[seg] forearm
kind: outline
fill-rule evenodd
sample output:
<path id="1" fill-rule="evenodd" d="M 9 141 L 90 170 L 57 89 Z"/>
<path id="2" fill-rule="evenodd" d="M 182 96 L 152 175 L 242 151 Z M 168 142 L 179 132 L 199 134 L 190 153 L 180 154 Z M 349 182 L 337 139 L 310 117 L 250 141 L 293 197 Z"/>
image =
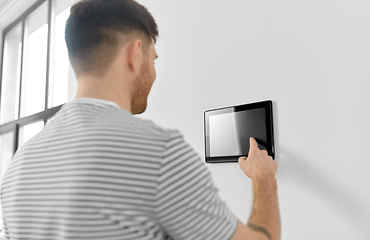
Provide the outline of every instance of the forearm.
<path id="1" fill-rule="evenodd" d="M 269 180 L 261 180 L 263 181 L 252 180 L 253 190 L 253 207 L 251 215 L 247 224 L 248 227 L 255 231 L 261 232 L 270 240 L 280 240 L 281 231 L 280 214 L 278 203 L 277 192 L 277 185 L 275 177 L 274 177 Z"/>

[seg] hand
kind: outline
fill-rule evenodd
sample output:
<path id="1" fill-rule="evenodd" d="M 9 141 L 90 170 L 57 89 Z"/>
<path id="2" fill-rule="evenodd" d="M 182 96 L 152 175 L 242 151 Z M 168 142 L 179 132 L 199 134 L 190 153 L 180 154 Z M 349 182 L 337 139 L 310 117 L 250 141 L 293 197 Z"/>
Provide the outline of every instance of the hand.
<path id="1" fill-rule="evenodd" d="M 271 156 L 268 156 L 267 150 L 260 150 L 257 143 L 255 139 L 251 137 L 250 140 L 250 148 L 249 152 L 248 157 L 243 156 L 239 158 L 239 165 L 245 174 L 253 180 L 260 180 L 269 179 L 276 176 L 277 166 L 277 162 L 273 160 Z"/>

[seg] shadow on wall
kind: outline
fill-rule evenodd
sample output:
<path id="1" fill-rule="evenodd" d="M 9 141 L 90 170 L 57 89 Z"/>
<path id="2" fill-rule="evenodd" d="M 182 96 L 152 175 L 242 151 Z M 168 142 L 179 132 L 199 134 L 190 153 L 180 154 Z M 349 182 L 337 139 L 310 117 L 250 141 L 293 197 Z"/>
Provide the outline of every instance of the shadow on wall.
<path id="1" fill-rule="evenodd" d="M 366 229 L 366 234 L 370 236 L 370 231 L 369 227 L 370 223 L 370 207 L 365 205 L 359 201 L 357 197 L 347 194 L 345 190 L 340 185 L 329 178 L 319 173 L 308 164 L 309 160 L 304 158 L 303 154 L 297 154 L 285 148 L 280 146 L 279 135 L 279 110 L 278 112 L 279 104 L 275 101 L 273 101 L 273 114 L 275 142 L 275 157 L 278 162 L 278 176 L 280 181 L 294 181 L 301 186 L 314 193 L 322 197 L 333 204 L 342 214 L 349 218 L 352 223 L 359 226 L 362 230 Z"/>
<path id="2" fill-rule="evenodd" d="M 306 164 L 309 160 L 303 158 L 302 155 L 298 155 L 284 148 L 279 147 L 279 163 L 278 169 L 279 175 L 279 179 L 283 181 L 294 181 L 301 186 L 312 192 L 314 192 L 320 196 L 321 196 L 330 202 L 354 224 L 359 226 L 363 230 L 368 231 L 367 235 L 370 234 L 369 226 L 370 220 L 370 213 L 369 206 L 365 206 L 354 196 L 347 194 L 343 188 L 331 179 L 320 174 L 313 168 L 310 165 Z"/>

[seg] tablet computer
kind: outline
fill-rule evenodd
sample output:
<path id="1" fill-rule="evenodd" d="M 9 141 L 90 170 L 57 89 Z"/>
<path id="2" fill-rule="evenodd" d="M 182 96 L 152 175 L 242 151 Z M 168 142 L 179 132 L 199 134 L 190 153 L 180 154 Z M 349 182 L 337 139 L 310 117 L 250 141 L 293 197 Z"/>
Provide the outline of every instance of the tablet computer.
<path id="1" fill-rule="evenodd" d="M 208 163 L 233 162 L 238 162 L 238 158 L 241 156 L 248 156 L 249 150 L 249 141 L 250 137 L 254 137 L 256 140 L 260 149 L 267 151 L 269 156 L 275 159 L 273 124 L 272 101 L 271 100 L 222 108 L 204 111 L 205 148 L 205 161 Z"/>

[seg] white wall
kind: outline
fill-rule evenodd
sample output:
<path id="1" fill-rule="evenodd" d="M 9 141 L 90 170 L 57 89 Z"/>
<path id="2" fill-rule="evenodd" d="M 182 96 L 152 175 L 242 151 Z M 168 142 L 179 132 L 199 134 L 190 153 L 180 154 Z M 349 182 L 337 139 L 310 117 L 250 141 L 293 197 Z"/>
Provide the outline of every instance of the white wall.
<path id="1" fill-rule="evenodd" d="M 280 1 L 192 0 L 183 1 L 163 0 L 138 0 L 151 11 L 159 26 L 160 36 L 156 47 L 159 58 L 156 62 L 157 78 L 150 95 L 148 109 L 141 117 L 151 119 L 163 126 L 179 129 L 193 148 L 204 158 L 203 127 L 203 111 L 209 109 L 270 99 L 274 100 L 276 159 L 279 165 L 277 174 L 282 223 L 282 236 L 284 240 L 347 239 L 365 240 L 370 239 L 370 194 L 369 181 L 370 158 L 368 151 L 370 128 L 369 98 L 370 74 L 370 2 L 366 0 L 338 1 L 320 0 L 302 1 L 284 0 Z M 221 196 L 240 220 L 246 222 L 249 216 L 252 202 L 251 182 L 240 170 L 237 163 L 208 165 Z M 31 5 L 31 0 L 19 0 L 10 17 Z M 12 21 L 0 16 L 0 31 Z"/>
<path id="2" fill-rule="evenodd" d="M 157 22 L 161 35 L 156 46 L 159 58 L 156 62 L 157 78 L 150 95 L 147 112 L 141 117 L 152 119 L 160 125 L 180 129 L 188 141 L 204 159 L 203 127 L 203 111 L 209 109 L 270 99 L 274 100 L 275 134 L 278 168 L 277 180 L 282 222 L 282 236 L 284 240 L 341 239 L 370 239 L 370 159 L 369 155 L 370 115 L 370 2 L 366 0 L 341 1 L 327 0 L 296 1 L 290 0 L 275 1 L 197 0 L 178 1 L 166 0 L 140 0 L 152 13 Z M 246 222 L 250 214 L 252 199 L 251 182 L 241 171 L 237 163 L 208 165 L 221 196 L 240 220 Z"/>

